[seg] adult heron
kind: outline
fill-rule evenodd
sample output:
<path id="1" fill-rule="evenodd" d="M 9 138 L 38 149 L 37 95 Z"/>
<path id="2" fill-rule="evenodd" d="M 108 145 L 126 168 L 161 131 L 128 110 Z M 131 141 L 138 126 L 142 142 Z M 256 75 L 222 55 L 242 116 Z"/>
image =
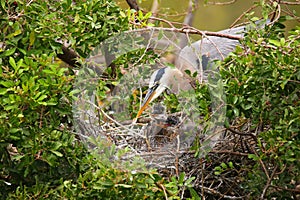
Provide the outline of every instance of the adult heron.
<path id="1" fill-rule="evenodd" d="M 236 47 L 240 44 L 238 39 L 242 39 L 248 28 L 254 28 L 249 25 L 223 30 L 218 32 L 219 35 L 230 35 L 234 37 L 205 36 L 202 37 L 204 38 L 190 45 L 191 46 L 187 46 L 181 50 L 175 63 L 176 68 L 165 67 L 157 70 L 153 73 L 150 79 L 148 91 L 144 99 L 140 109 L 137 114 L 136 119 L 139 117 L 149 104 L 159 96 L 167 89 L 176 94 L 182 90 L 187 90 L 192 89 L 190 82 L 190 80 L 187 76 L 186 71 L 188 70 L 192 75 L 197 71 L 199 81 L 205 80 L 203 71 L 210 69 L 216 60 L 224 60 L 230 53 L 234 51 Z M 256 24 L 260 25 L 262 21 L 258 21 Z M 263 23 L 262 27 L 263 26 L 267 23 Z"/>

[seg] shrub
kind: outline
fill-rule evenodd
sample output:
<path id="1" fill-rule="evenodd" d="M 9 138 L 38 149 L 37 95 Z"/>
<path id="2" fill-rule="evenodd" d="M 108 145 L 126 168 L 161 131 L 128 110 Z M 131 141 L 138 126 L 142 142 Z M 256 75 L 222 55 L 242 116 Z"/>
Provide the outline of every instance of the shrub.
<path id="1" fill-rule="evenodd" d="M 271 198 L 271 197 L 292 198 L 295 190 L 300 181 L 299 177 L 300 141 L 299 134 L 300 130 L 299 121 L 300 111 L 299 107 L 300 87 L 300 73 L 299 46 L 300 42 L 299 38 L 300 28 L 296 27 L 285 40 L 283 36 L 282 24 L 277 24 L 273 28 L 262 35 L 255 33 L 249 34 L 243 44 L 251 49 L 244 51 L 240 48 L 228 63 L 228 67 L 221 70 L 225 83 L 228 107 L 228 116 L 231 120 L 240 121 L 241 123 L 234 126 L 243 131 L 243 123 L 246 121 L 251 123 L 251 129 L 247 132 L 241 131 L 246 134 L 251 134 L 257 137 L 258 148 L 248 157 L 256 161 L 256 166 L 249 166 L 249 175 L 244 183 L 243 187 L 253 195 Z"/>

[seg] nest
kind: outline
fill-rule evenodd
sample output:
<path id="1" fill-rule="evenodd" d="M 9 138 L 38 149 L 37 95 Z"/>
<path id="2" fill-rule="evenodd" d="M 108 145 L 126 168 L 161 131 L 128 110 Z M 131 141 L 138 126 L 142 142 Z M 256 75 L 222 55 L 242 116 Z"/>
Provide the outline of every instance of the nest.
<path id="1" fill-rule="evenodd" d="M 246 197 L 245 192 L 240 185 L 244 180 L 248 172 L 247 167 L 243 166 L 254 165 L 253 160 L 248 159 L 248 153 L 255 153 L 256 143 L 256 139 L 255 135 L 246 130 L 250 128 L 250 123 L 242 125 L 242 133 L 235 129 L 228 129 L 222 128 L 222 132 L 219 131 L 217 141 L 213 141 L 204 134 L 203 127 L 198 127 L 192 136 L 184 133 L 187 127 L 183 128 L 182 122 L 185 116 L 181 113 L 160 116 L 156 115 L 155 117 L 142 119 L 135 123 L 128 121 L 118 122 L 106 113 L 101 110 L 102 120 L 95 116 L 95 120 L 86 120 L 78 119 L 80 134 L 81 138 L 85 140 L 91 149 L 98 145 L 88 143 L 87 137 L 99 137 L 110 145 L 115 145 L 116 151 L 127 149 L 117 160 L 124 162 L 130 162 L 138 158 L 143 160 L 147 168 L 155 168 L 164 177 L 168 179 L 172 176 L 179 176 L 180 173 L 185 173 L 187 179 L 193 177 L 193 187 L 199 195 L 208 197 L 207 199 L 223 198 L 236 199 L 242 199 Z M 182 187 L 182 198 L 190 196 L 189 191 Z M 91 125 L 96 121 L 98 126 Z M 200 151 L 206 151 L 205 155 Z M 215 170 L 219 169 L 219 173 Z"/>

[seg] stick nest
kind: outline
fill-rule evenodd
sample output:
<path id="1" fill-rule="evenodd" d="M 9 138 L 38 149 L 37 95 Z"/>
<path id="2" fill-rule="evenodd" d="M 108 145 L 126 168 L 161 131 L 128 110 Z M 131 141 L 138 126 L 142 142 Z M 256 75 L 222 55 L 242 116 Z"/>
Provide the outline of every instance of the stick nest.
<path id="1" fill-rule="evenodd" d="M 118 122 L 107 115 L 105 120 L 101 121 L 100 126 L 89 125 L 84 121 L 78 121 L 81 139 L 87 140 L 88 137 L 100 137 L 105 140 L 108 144 L 114 144 L 117 150 L 122 150 L 127 149 L 126 153 L 119 158 L 123 161 L 130 161 L 136 158 L 142 158 L 147 168 L 155 168 L 160 174 L 166 178 L 173 176 L 179 176 L 180 173 L 184 172 L 187 178 L 195 177 L 192 184 L 197 193 L 205 196 L 209 199 L 221 198 L 230 199 L 241 199 L 246 198 L 245 190 L 241 189 L 249 170 L 247 166 L 253 166 L 255 162 L 247 157 L 257 151 L 256 131 L 250 131 L 250 123 L 234 122 L 231 127 L 236 127 L 227 129 L 223 128 L 223 131 L 217 142 L 210 146 L 212 142 L 204 143 L 208 140 L 201 130 L 204 127 L 199 127 L 198 132 L 192 137 L 185 135 L 180 127 L 182 124 L 176 122 L 177 118 L 175 117 L 181 115 L 177 113 L 176 115 L 166 116 L 163 120 L 151 119 L 140 120 L 138 123 L 126 122 Z M 189 196 L 189 192 L 185 188 L 181 188 L 182 192 L 182 197 Z M 207 154 L 201 154 L 201 149 L 207 150 Z M 170 122 L 171 119 L 176 121 L 166 126 L 166 122 Z M 87 142 L 90 149 L 96 146 Z M 201 147 L 201 144 L 205 144 L 208 148 Z"/>

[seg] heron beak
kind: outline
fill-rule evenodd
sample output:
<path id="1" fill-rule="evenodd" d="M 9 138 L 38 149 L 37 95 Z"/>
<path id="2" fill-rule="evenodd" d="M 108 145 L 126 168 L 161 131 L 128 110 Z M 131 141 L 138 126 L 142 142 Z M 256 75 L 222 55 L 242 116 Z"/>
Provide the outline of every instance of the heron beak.
<path id="1" fill-rule="evenodd" d="M 142 113 L 147 107 L 149 103 L 153 100 L 153 96 L 156 94 L 156 90 L 158 86 L 158 85 L 153 86 L 151 89 L 150 87 L 143 102 L 140 109 L 137 114 L 136 118 L 137 120 Z"/>

